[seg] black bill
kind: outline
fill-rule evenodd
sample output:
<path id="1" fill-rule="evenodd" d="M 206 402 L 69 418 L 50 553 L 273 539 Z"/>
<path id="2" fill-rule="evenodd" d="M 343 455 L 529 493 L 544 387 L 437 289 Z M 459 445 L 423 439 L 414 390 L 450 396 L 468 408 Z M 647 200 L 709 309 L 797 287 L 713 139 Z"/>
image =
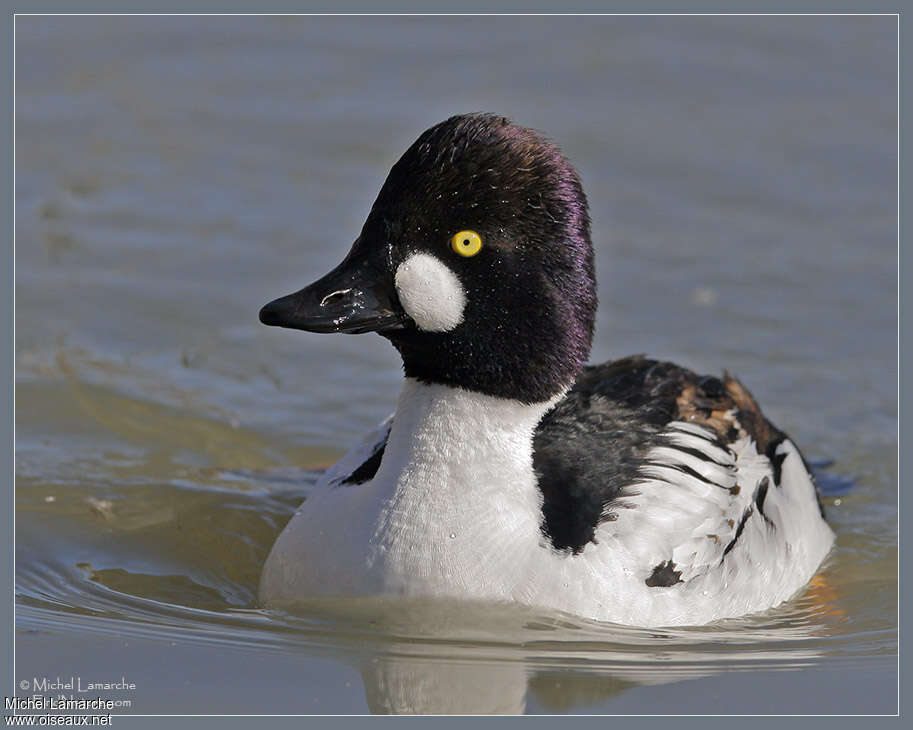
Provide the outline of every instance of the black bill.
<path id="1" fill-rule="evenodd" d="M 372 251 L 358 239 L 342 264 L 316 282 L 296 292 L 270 302 L 260 310 L 259 319 L 264 324 L 321 333 L 341 332 L 346 333 L 382 332 L 402 328 L 408 319 L 397 299 L 388 257 Z"/>

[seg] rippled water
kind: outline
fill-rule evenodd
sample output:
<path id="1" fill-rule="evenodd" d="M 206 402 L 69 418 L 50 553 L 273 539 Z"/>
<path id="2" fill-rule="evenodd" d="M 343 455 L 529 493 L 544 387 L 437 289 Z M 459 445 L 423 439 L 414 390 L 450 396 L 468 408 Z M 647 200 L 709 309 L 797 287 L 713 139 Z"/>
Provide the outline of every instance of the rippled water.
<path id="1" fill-rule="evenodd" d="M 80 674 L 88 679 L 125 675 L 137 683 L 133 710 L 145 712 L 894 712 L 896 700 L 896 180 L 895 27 L 893 18 L 21 18 L 17 18 L 16 339 L 17 677 Z M 713 373 L 724 366 L 736 373 L 813 460 L 834 460 L 830 474 L 857 479 L 848 492 L 837 478 L 826 506 L 839 543 L 808 592 L 765 614 L 694 629 L 645 631 L 513 607 L 374 600 L 311 603 L 287 612 L 258 609 L 256 583 L 269 546 L 322 469 L 393 408 L 400 365 L 381 337 L 328 337 L 267 329 L 255 321 L 259 306 L 316 278 L 337 263 L 354 237 L 390 165 L 420 131 L 451 113 L 481 109 L 504 113 L 551 134 L 580 169 L 591 201 L 601 300 L 594 360 L 643 351 Z"/>

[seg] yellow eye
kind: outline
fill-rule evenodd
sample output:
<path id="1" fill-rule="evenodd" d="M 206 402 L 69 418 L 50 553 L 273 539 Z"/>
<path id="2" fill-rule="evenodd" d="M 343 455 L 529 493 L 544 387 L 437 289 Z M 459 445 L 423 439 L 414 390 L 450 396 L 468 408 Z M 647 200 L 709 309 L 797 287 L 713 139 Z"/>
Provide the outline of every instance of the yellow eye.
<path id="1" fill-rule="evenodd" d="M 465 257 L 470 257 L 476 255 L 482 249 L 482 239 L 480 235 L 474 231 L 470 230 L 466 230 L 456 233 L 451 240 L 451 246 L 454 252 Z"/>

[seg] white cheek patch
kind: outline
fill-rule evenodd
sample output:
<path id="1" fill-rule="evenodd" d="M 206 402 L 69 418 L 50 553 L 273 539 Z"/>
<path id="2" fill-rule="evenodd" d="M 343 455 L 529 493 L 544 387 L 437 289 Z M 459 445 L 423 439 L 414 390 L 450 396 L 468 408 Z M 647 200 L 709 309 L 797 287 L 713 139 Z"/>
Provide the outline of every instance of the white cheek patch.
<path id="1" fill-rule="evenodd" d="M 466 296 L 458 278 L 444 263 L 432 255 L 421 253 L 411 256 L 398 267 L 395 274 L 395 285 L 399 299 L 405 311 L 416 323 L 419 329 L 432 332 L 441 332 L 451 330 L 462 322 Z"/>

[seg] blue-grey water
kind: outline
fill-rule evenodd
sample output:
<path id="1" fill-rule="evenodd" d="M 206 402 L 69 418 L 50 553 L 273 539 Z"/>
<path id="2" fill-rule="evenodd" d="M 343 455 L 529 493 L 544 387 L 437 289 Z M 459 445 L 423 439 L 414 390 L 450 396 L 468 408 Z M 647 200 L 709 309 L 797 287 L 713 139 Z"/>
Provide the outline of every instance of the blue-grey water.
<path id="1" fill-rule="evenodd" d="M 16 22 L 16 680 L 77 675 L 84 682 L 125 678 L 137 688 L 108 694 L 134 703 L 124 712 L 333 713 L 392 712 L 562 712 L 615 713 L 894 712 L 896 707 L 897 377 L 896 19 L 891 17 L 17 17 Z M 857 482 L 825 500 L 838 541 L 823 571 L 806 593 L 766 614 L 694 629 L 643 631 L 525 609 L 376 601 L 314 603 L 293 615 L 257 607 L 256 580 L 271 543 L 322 469 L 393 408 L 401 376 L 396 354 L 380 336 L 322 336 L 265 328 L 256 321 L 260 305 L 317 278 L 338 263 L 351 244 L 391 164 L 423 129 L 453 113 L 479 110 L 503 113 L 554 138 L 579 169 L 590 199 L 601 288 L 594 362 L 641 351 L 712 373 L 725 368 L 738 375 L 812 460 L 834 460 L 830 472 Z"/>

